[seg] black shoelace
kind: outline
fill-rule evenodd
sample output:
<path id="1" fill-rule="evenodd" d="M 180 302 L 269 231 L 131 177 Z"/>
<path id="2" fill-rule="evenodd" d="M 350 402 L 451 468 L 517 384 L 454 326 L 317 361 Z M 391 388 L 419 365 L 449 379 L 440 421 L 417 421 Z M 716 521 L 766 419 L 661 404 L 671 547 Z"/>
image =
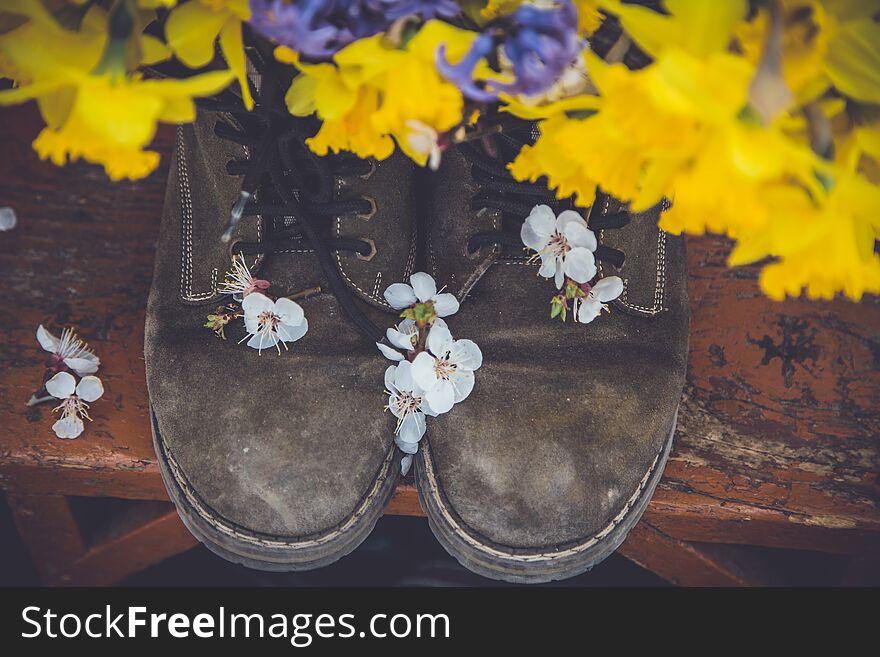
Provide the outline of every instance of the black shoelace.
<path id="1" fill-rule="evenodd" d="M 226 92 L 214 98 L 198 101 L 201 108 L 231 116 L 233 125 L 219 119 L 213 130 L 217 137 L 246 147 L 247 159 L 227 161 L 226 170 L 231 176 L 243 176 L 239 200 L 232 209 L 229 225 L 223 236 L 224 241 L 229 241 L 236 225 L 243 217 L 260 216 L 264 219 L 264 239 L 260 242 L 234 241 L 231 250 L 233 254 L 269 256 L 306 250 L 314 251 L 330 289 L 354 327 L 372 341 L 384 341 L 384 333 L 363 312 L 335 265 L 333 252 L 348 251 L 369 259 L 375 252 L 375 244 L 364 239 L 334 238 L 331 234 L 332 219 L 341 215 L 371 216 L 376 210 L 374 201 L 366 198 L 339 200 L 334 198 L 336 176 L 371 175 L 373 163 L 348 154 L 316 156 L 304 142 L 319 126 L 314 118 L 298 118 L 290 115 L 284 106 L 280 81 L 284 71 L 268 57 L 260 57 L 258 53 L 251 58 L 263 78 L 260 90 L 252 89 L 256 107 L 248 112 L 238 97 Z"/>
<path id="2" fill-rule="evenodd" d="M 503 119 L 502 130 L 491 138 L 490 144 L 475 142 L 462 144 L 462 154 L 472 163 L 472 176 L 482 189 L 471 199 L 471 207 L 480 214 L 490 208 L 501 212 L 501 229 L 477 232 L 469 238 L 467 248 L 469 253 L 474 253 L 487 246 L 497 247 L 510 254 L 522 251 L 523 247 L 520 232 L 525 219 L 536 205 L 548 205 L 558 214 L 565 210 L 573 210 L 583 214 L 583 209 L 575 205 L 573 198 L 557 199 L 555 193 L 548 188 L 544 179 L 534 182 L 520 182 L 513 179 L 506 167 L 524 145 L 534 143 L 532 123 L 519 120 Z M 596 199 L 587 218 L 588 227 L 593 231 L 622 228 L 630 222 L 630 214 L 625 212 L 603 215 L 601 210 L 608 198 L 601 190 L 597 190 Z M 624 264 L 625 256 L 622 251 L 599 243 L 594 255 L 597 260 L 607 262 L 619 268 Z M 487 145 L 498 152 L 489 155 Z"/>

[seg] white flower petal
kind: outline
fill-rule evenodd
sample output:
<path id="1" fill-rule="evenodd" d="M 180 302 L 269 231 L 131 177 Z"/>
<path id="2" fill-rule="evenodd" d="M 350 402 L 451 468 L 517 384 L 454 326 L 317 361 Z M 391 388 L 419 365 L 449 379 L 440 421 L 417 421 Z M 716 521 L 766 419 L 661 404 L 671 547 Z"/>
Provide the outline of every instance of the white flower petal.
<path id="1" fill-rule="evenodd" d="M 454 390 L 454 402 L 458 403 L 465 400 L 473 390 L 475 382 L 475 377 L 472 371 L 461 371 L 456 373 L 452 381 Z"/>
<path id="2" fill-rule="evenodd" d="M 392 328 L 388 328 L 386 331 L 386 337 L 391 344 L 397 348 L 409 351 L 413 350 L 412 334 L 406 333 L 398 329 Z"/>
<path id="3" fill-rule="evenodd" d="M 46 382 L 45 387 L 49 394 L 59 399 L 65 399 L 74 394 L 76 387 L 75 377 L 67 372 L 59 372 Z"/>
<path id="4" fill-rule="evenodd" d="M 248 346 L 261 351 L 261 350 L 275 347 L 279 340 L 278 336 L 274 331 L 266 333 L 257 333 L 253 334 L 246 344 Z"/>
<path id="5" fill-rule="evenodd" d="M 459 309 L 459 302 L 453 293 L 442 293 L 434 297 L 434 308 L 439 317 L 445 317 L 456 313 Z"/>
<path id="6" fill-rule="evenodd" d="M 82 378 L 76 388 L 76 393 L 79 398 L 88 403 L 90 403 L 100 398 L 104 393 L 104 388 L 100 379 L 95 376 L 89 375 Z"/>
<path id="7" fill-rule="evenodd" d="M 435 358 L 426 352 L 420 352 L 412 362 L 411 375 L 416 384 L 423 390 L 427 390 L 431 388 L 436 384 L 437 380 L 435 368 Z"/>
<path id="8" fill-rule="evenodd" d="M 406 308 L 415 304 L 418 300 L 412 286 L 402 283 L 394 283 L 387 288 L 384 293 L 385 300 L 394 308 L 400 310 Z"/>
<path id="9" fill-rule="evenodd" d="M 304 336 L 308 330 L 308 322 L 304 317 L 298 325 L 291 325 L 286 323 L 282 323 L 276 328 L 279 338 L 285 342 L 293 342 L 298 340 Z"/>
<path id="10" fill-rule="evenodd" d="M 98 358 L 93 356 L 85 356 L 87 357 L 73 358 L 65 358 L 64 363 L 79 376 L 83 376 L 95 373 L 98 369 L 100 362 Z"/>
<path id="11" fill-rule="evenodd" d="M 530 249 L 540 252 L 549 244 L 549 235 L 545 235 L 537 233 L 530 223 L 527 221 L 522 224 L 520 236 L 523 244 Z"/>
<path id="12" fill-rule="evenodd" d="M 454 404 L 455 400 L 455 390 L 453 384 L 447 380 L 439 380 L 432 389 L 428 390 L 425 394 L 425 398 L 433 411 L 439 414 L 448 412 Z"/>
<path id="13" fill-rule="evenodd" d="M 274 312 L 275 304 L 270 298 L 258 292 L 254 292 L 247 295 L 242 302 L 242 310 L 246 316 L 257 316 L 264 312 Z"/>
<path id="14" fill-rule="evenodd" d="M 397 367 L 396 365 L 390 365 L 385 372 L 384 379 L 385 389 L 388 391 L 393 393 L 396 389 L 394 386 L 395 375 Z"/>
<path id="15" fill-rule="evenodd" d="M 274 313 L 280 318 L 282 323 L 294 327 L 299 325 L 305 320 L 304 312 L 301 306 L 294 301 L 287 298 L 281 297 L 275 302 Z"/>
<path id="16" fill-rule="evenodd" d="M 427 340 L 427 346 L 431 353 L 437 356 L 441 357 L 445 355 L 447 351 L 451 348 L 453 341 L 451 333 L 445 325 L 441 326 L 435 323 L 431 328 Z"/>
<path id="17" fill-rule="evenodd" d="M 538 273 L 541 276 L 545 278 L 554 278 L 557 269 L 556 258 L 553 254 L 547 253 L 541 254 L 541 266 Z"/>
<path id="18" fill-rule="evenodd" d="M 418 442 L 411 443 L 400 440 L 399 436 L 395 436 L 395 443 L 404 453 L 409 454 L 415 454 L 418 450 Z"/>
<path id="19" fill-rule="evenodd" d="M 527 224 L 535 235 L 543 239 L 545 245 L 548 242 L 550 237 L 556 229 L 557 220 L 554 212 L 548 205 L 538 205 L 533 207 L 530 213 L 526 218 L 524 224 Z"/>
<path id="20" fill-rule="evenodd" d="M 458 368 L 473 371 L 479 369 L 483 361 L 483 357 L 480 349 L 476 343 L 468 339 L 462 339 L 454 342 L 450 350 L 450 361 L 454 363 Z"/>
<path id="21" fill-rule="evenodd" d="M 58 438 L 65 439 L 73 439 L 78 437 L 84 430 L 84 424 L 81 418 L 74 415 L 68 415 L 58 420 L 53 424 L 52 428 Z"/>
<path id="22" fill-rule="evenodd" d="M 437 294 L 437 288 L 434 279 L 428 274 L 424 272 L 415 272 L 410 278 L 410 283 L 415 294 L 419 301 L 425 303 Z"/>
<path id="23" fill-rule="evenodd" d="M 402 477 L 406 476 L 411 468 L 413 461 L 413 457 L 410 453 L 401 458 L 400 465 L 400 473 Z"/>
<path id="24" fill-rule="evenodd" d="M 581 323 L 589 323 L 601 314 L 602 303 L 591 298 L 582 300 L 577 311 L 577 320 Z"/>
<path id="25" fill-rule="evenodd" d="M 259 332 L 260 328 L 260 322 L 257 315 L 245 315 L 243 319 L 245 326 L 246 332 L 249 334 L 255 334 Z"/>
<path id="26" fill-rule="evenodd" d="M 433 410 L 427 401 L 423 396 L 423 400 L 419 408 L 424 412 L 426 416 L 436 417 L 440 414 Z"/>
<path id="27" fill-rule="evenodd" d="M 561 289 L 564 282 L 565 262 L 562 258 L 556 257 L 555 262 L 554 283 L 557 289 Z"/>
<path id="28" fill-rule="evenodd" d="M 36 335 L 38 342 L 45 351 L 52 353 L 57 353 L 60 346 L 60 340 L 49 332 L 41 324 L 37 330 Z"/>
<path id="29" fill-rule="evenodd" d="M 555 230 L 561 234 L 565 234 L 567 229 L 570 224 L 576 224 L 580 225 L 584 228 L 588 228 L 586 222 L 581 215 L 581 214 L 573 210 L 565 210 L 558 215 L 555 225 Z"/>
<path id="30" fill-rule="evenodd" d="M 579 283 L 585 283 L 592 279 L 596 274 L 595 258 L 593 254 L 589 249 L 582 247 L 576 247 L 567 254 L 564 261 L 564 273 L 570 278 Z"/>
<path id="31" fill-rule="evenodd" d="M 421 393 L 421 390 L 417 385 L 413 378 L 412 371 L 412 363 L 403 360 L 398 366 L 395 374 L 394 385 L 398 390 L 412 392 L 416 394 Z"/>
<path id="32" fill-rule="evenodd" d="M 400 361 L 404 359 L 404 356 L 398 351 L 380 342 L 376 342 L 376 346 L 383 355 L 390 360 L 395 361 Z"/>
<path id="33" fill-rule="evenodd" d="M 581 247 L 589 249 L 591 251 L 595 251 L 597 247 L 597 241 L 594 233 L 585 224 L 572 221 L 567 224 L 564 230 L 565 237 L 571 247 Z"/>
<path id="34" fill-rule="evenodd" d="M 407 415 L 401 422 L 397 431 L 397 436 L 399 440 L 405 443 L 417 443 L 424 435 L 426 431 L 426 424 L 425 415 L 420 412 L 414 412 Z"/>
<path id="35" fill-rule="evenodd" d="M 605 303 L 615 300 L 623 293 L 624 287 L 622 279 L 617 276 L 611 276 L 600 279 L 592 288 L 589 295 L 600 302 Z"/>

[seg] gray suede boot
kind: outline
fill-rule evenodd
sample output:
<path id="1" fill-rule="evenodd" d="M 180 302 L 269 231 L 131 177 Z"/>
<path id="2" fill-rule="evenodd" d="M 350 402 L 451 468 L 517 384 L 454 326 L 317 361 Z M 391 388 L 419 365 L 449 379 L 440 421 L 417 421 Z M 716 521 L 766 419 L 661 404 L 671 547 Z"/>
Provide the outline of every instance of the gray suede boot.
<path id="1" fill-rule="evenodd" d="M 538 276 L 540 261 L 533 261 L 523 248 L 523 221 L 537 204 L 547 204 L 551 216 L 573 206 L 557 202 L 542 184 L 513 184 L 504 165 L 530 136 L 530 126 L 496 138 L 492 158 L 480 145 L 468 144 L 447 151 L 435 180 L 429 230 L 429 271 L 463 302 L 453 321 L 455 332 L 477 340 L 484 357 L 477 384 L 467 402 L 433 420 L 415 463 L 420 498 L 436 537 L 462 564 L 481 575 L 514 582 L 539 582 L 565 578 L 584 572 L 613 552 L 640 518 L 660 478 L 670 450 L 687 364 L 688 312 L 684 241 L 657 230 L 660 207 L 634 215 L 614 199 L 599 193 L 593 208 L 578 210 L 594 233 L 595 280 L 617 276 L 624 289 L 606 313 L 585 284 L 566 310 L 567 321 L 551 317 L 550 300 L 558 291 L 553 279 Z"/>
<path id="2" fill-rule="evenodd" d="M 211 101 L 193 125 L 181 126 L 171 171 L 146 322 L 145 355 L 156 451 L 167 490 L 189 530 L 212 551 L 229 560 L 266 570 L 300 570 L 328 564 L 350 552 L 368 535 L 393 493 L 400 469 L 386 415 L 375 411 L 386 364 L 374 346 L 394 317 L 381 294 L 388 282 L 404 280 L 412 273 L 417 239 L 411 162 L 398 154 L 378 164 L 346 156 L 315 157 L 302 142 L 315 126 L 306 121 L 258 109 L 249 114 L 231 97 L 228 103 Z M 249 293 L 242 302 L 245 317 L 226 307 L 236 286 Z M 234 205 L 243 214 L 226 243 L 222 239 Z M 240 258 L 230 288 L 223 284 L 234 254 Z M 271 301 L 290 294 L 294 301 Z"/>

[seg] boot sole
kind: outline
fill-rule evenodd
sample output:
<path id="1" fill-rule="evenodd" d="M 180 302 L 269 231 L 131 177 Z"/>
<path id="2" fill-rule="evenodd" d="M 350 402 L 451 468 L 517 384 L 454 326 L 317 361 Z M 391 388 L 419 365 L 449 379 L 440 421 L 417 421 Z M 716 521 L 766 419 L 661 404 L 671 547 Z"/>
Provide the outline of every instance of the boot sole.
<path id="1" fill-rule="evenodd" d="M 395 450 L 390 450 L 378 472 L 373 485 L 361 500 L 353 512 L 337 525 L 320 534 L 303 537 L 285 537 L 256 533 L 225 519 L 201 499 L 186 479 L 161 437 L 151 408 L 151 430 L 160 472 L 167 491 L 185 526 L 200 543 L 225 560 L 254 569 L 269 571 L 297 571 L 310 570 L 328 565 L 347 555 L 362 543 L 371 532 L 394 493 L 399 473 L 399 460 L 394 458 Z"/>
<path id="2" fill-rule="evenodd" d="M 541 583 L 569 578 L 586 572 L 614 552 L 641 518 L 662 476 L 672 445 L 678 413 L 677 407 L 671 431 L 662 449 L 643 478 L 639 487 L 618 515 L 604 528 L 593 536 L 555 551 L 524 550 L 494 543 L 465 526 L 450 508 L 439 488 L 431 460 L 429 446 L 425 440 L 416 460 L 416 480 L 421 505 L 428 518 L 430 528 L 441 545 L 466 568 L 485 577 L 520 584 Z"/>

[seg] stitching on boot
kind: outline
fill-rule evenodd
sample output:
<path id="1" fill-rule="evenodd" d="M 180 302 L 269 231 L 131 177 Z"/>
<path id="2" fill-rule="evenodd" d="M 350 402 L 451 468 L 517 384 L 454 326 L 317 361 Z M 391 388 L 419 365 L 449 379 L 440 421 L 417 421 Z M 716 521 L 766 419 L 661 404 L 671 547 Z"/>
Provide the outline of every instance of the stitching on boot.
<path id="1" fill-rule="evenodd" d="M 219 296 L 217 290 L 218 286 L 219 272 L 217 268 L 212 268 L 211 279 L 211 287 L 209 292 L 196 293 L 192 291 L 193 279 L 193 253 L 194 249 L 193 236 L 193 212 L 182 126 L 178 126 L 176 132 L 177 185 L 182 214 L 182 238 L 180 284 L 180 296 L 183 300 L 193 302 L 205 301 Z M 263 233 L 263 216 L 257 216 L 257 240 L 262 243 Z M 262 260 L 262 256 L 257 255 L 253 267 L 257 268 Z M 247 147 L 243 147 L 246 156 L 250 154 Z"/>
<path id="2" fill-rule="evenodd" d="M 658 236 L 656 279 L 653 303 L 651 307 L 634 304 L 627 301 L 627 289 L 628 279 L 624 279 L 624 290 L 619 299 L 620 304 L 629 309 L 653 316 L 667 309 L 664 306 L 666 278 L 666 233 L 660 229 Z"/>
<path id="3" fill-rule="evenodd" d="M 340 273 L 347 282 L 366 298 L 389 310 L 391 307 L 383 297 L 379 295 L 378 289 L 374 289 L 372 293 L 363 289 L 352 280 L 345 268 L 344 263 L 338 250 L 334 254 Z M 412 273 L 415 261 L 417 243 L 417 227 L 414 225 L 412 230 L 410 248 L 404 271 L 404 279 L 408 278 Z M 334 231 L 337 238 L 341 237 L 342 215 L 336 215 L 334 223 Z M 337 199 L 342 189 L 342 179 L 337 176 L 335 186 L 335 191 Z"/>
<path id="4" fill-rule="evenodd" d="M 193 277 L 193 214 L 186 159 L 186 155 L 183 142 L 183 127 L 178 127 L 176 133 L 178 192 L 181 205 L 182 217 L 182 238 L 181 263 L 180 296 L 187 301 L 200 301 L 210 299 L 216 295 L 216 285 L 218 274 L 216 269 L 212 270 L 211 290 L 207 292 L 197 293 L 192 291 Z"/>

